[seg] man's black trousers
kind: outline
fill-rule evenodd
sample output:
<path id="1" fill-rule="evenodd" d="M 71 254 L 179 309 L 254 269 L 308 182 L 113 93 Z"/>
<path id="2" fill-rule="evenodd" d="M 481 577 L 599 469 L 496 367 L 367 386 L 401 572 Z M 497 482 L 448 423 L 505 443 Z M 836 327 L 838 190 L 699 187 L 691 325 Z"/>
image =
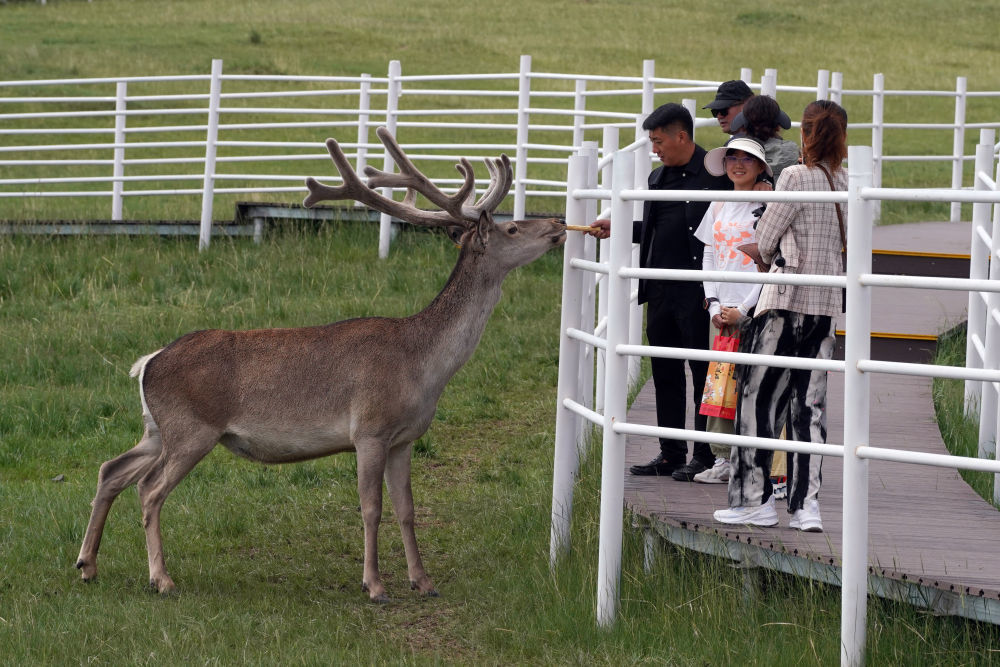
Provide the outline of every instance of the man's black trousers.
<path id="1" fill-rule="evenodd" d="M 704 293 L 699 283 L 651 284 L 646 316 L 646 332 L 649 345 L 656 346 L 708 349 L 709 318 L 704 306 Z M 657 421 L 660 427 L 685 428 L 688 401 L 683 359 L 651 358 L 651 365 L 656 399 Z M 691 376 L 692 404 L 694 412 L 694 425 L 696 430 L 705 430 L 706 416 L 698 414 L 709 362 L 688 360 Z M 684 463 L 687 459 L 687 441 L 660 438 L 660 448 L 664 460 L 674 463 Z M 694 443 L 693 457 L 711 468 L 715 459 L 707 443 Z"/>

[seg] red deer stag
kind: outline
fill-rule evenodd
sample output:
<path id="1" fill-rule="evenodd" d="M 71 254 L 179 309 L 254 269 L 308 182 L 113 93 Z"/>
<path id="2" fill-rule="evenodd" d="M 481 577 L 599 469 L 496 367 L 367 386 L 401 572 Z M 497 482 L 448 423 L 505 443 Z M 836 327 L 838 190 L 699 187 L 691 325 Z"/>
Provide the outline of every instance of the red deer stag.
<path id="1" fill-rule="evenodd" d="M 461 245 L 458 261 L 442 291 L 423 311 L 406 318 L 360 318 L 314 327 L 241 331 L 206 330 L 190 333 L 136 362 L 130 374 L 139 378 L 145 431 L 136 447 L 101 465 L 93 508 L 76 565 L 85 581 L 96 577 L 98 548 L 110 506 L 123 489 L 137 483 L 147 544 L 150 585 L 163 594 L 175 587 L 165 568 L 160 529 L 160 513 L 166 496 L 218 442 L 235 454 L 262 463 L 294 462 L 355 450 L 364 530 L 363 588 L 375 602 L 388 600 L 378 569 L 377 533 L 381 519 L 383 474 L 400 524 L 411 587 L 424 594 L 437 595 L 425 570 L 416 544 L 410 474 L 411 444 L 428 429 L 444 387 L 475 351 L 489 317 L 501 295 L 501 283 L 510 270 L 529 263 L 565 241 L 565 226 L 556 218 L 495 223 L 491 215 L 511 187 L 512 170 L 507 155 L 486 162 L 492 181 L 477 202 L 473 169 L 464 157 L 457 166 L 465 181 L 456 194 L 447 196 L 420 173 L 384 127 L 376 132 L 399 166 L 400 174 L 366 168 L 367 186 L 357 175 L 334 139 L 325 143 L 344 183 L 335 188 L 307 178 L 306 207 L 325 200 L 355 200 L 416 225 L 444 226 Z M 408 189 L 402 203 L 381 195 L 374 188 L 387 186 Z M 414 206 L 417 192 L 441 210 L 423 211 Z"/>

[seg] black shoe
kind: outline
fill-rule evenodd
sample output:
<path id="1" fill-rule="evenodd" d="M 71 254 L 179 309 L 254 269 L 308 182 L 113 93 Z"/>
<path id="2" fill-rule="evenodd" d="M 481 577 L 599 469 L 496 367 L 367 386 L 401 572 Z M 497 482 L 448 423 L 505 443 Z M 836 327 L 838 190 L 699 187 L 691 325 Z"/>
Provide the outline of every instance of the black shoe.
<path id="1" fill-rule="evenodd" d="M 692 459 L 689 463 L 678 467 L 672 472 L 672 479 L 679 481 L 691 481 L 695 475 L 706 470 L 707 466 L 696 459 Z"/>
<path id="2" fill-rule="evenodd" d="M 631 466 L 629 471 L 632 475 L 643 476 L 670 476 L 682 463 L 668 462 L 659 455 L 646 464 L 639 464 Z"/>

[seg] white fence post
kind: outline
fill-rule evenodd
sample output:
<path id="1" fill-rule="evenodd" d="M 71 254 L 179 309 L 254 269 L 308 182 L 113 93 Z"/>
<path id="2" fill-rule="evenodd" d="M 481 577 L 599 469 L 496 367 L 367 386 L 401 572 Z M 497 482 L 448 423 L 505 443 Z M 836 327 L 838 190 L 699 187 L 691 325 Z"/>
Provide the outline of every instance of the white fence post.
<path id="1" fill-rule="evenodd" d="M 356 174 L 364 174 L 364 169 L 367 164 L 369 133 L 371 89 L 371 75 L 367 73 L 362 73 L 359 88 L 359 105 L 356 158 Z M 355 201 L 354 206 L 359 207 L 363 206 L 362 202 Z"/>
<path id="2" fill-rule="evenodd" d="M 386 128 L 395 138 L 396 134 L 399 102 L 401 91 L 401 65 L 399 60 L 393 60 L 389 62 L 386 109 Z M 382 213 L 380 217 L 378 257 L 383 258 L 388 257 L 391 241 L 395 231 L 390 214 Z M 392 172 L 394 168 L 394 161 L 386 148 L 383 154 L 383 171 Z M 387 197 L 392 198 L 393 194 L 392 188 L 386 187 L 382 189 L 382 194 Z"/>
<path id="3" fill-rule="evenodd" d="M 986 340 L 988 315 L 987 308 L 979 292 L 970 291 L 968 297 L 966 332 L 966 368 L 985 368 L 986 359 L 982 350 Z M 970 246 L 970 279 L 986 279 L 992 272 L 990 256 L 997 244 L 996 230 L 994 225 L 991 248 L 983 243 L 981 234 L 987 231 L 981 210 L 974 206 Z M 987 397 L 991 395 L 990 403 L 994 406 L 998 405 L 993 387 L 985 387 L 983 381 L 967 380 L 964 383 L 964 411 L 966 416 L 971 417 L 979 416 L 980 426 L 978 456 L 983 459 L 994 446 L 987 447 L 983 438 L 992 432 L 991 443 L 996 439 L 995 427 L 984 434 L 982 430 L 982 406 L 986 404 Z M 976 173 L 974 187 L 978 187 L 978 172 L 985 166 L 980 160 L 979 148 L 977 147 Z M 992 162 L 992 146 L 989 153 Z"/>
<path id="4" fill-rule="evenodd" d="M 641 111 L 643 116 L 649 115 L 654 109 L 655 85 L 655 60 L 651 59 L 645 59 L 642 65 L 642 80 Z"/>
<path id="5" fill-rule="evenodd" d="M 123 189 L 124 161 L 126 135 L 125 131 L 126 125 L 126 114 L 127 81 L 120 81 L 116 83 L 115 123 L 114 142 L 116 146 L 113 152 L 113 175 L 112 204 L 112 211 L 111 220 L 120 222 L 123 218 Z"/>
<path id="6" fill-rule="evenodd" d="M 881 72 L 874 75 L 872 99 L 873 108 L 872 117 L 871 143 L 873 154 L 873 187 L 882 187 L 883 153 L 884 119 L 884 111 L 885 91 L 884 76 Z M 875 202 L 873 212 L 876 221 L 881 218 L 882 201 Z"/>
<path id="7" fill-rule="evenodd" d="M 762 79 L 761 84 L 760 94 L 769 96 L 776 99 L 777 95 L 777 69 L 770 68 L 765 70 L 765 73 Z"/>
<path id="8" fill-rule="evenodd" d="M 823 69 L 819 69 L 817 77 L 817 87 L 816 100 L 827 100 L 829 97 L 829 86 L 830 74 L 829 70 Z"/>
<path id="9" fill-rule="evenodd" d="M 214 198 L 215 169 L 217 149 L 222 69 L 223 61 L 215 58 L 212 63 L 208 113 L 203 186 L 199 242 L 199 250 L 203 250 L 209 247 L 211 232 Z"/>
<path id="10" fill-rule="evenodd" d="M 574 111 L 579 112 L 574 114 L 573 121 L 572 149 L 577 150 L 582 146 L 585 136 L 583 125 L 586 123 L 586 116 L 582 113 L 586 108 L 586 94 L 587 83 L 585 79 L 576 79 L 575 84 Z"/>
<path id="11" fill-rule="evenodd" d="M 690 113 L 693 122 L 697 115 L 697 103 L 695 99 L 689 98 L 683 98 L 680 104 Z M 693 134 L 697 132 L 697 131 L 692 121 L 692 130 Z M 692 136 L 692 141 L 694 141 L 696 137 Z M 642 204 L 642 201 L 637 203 Z"/>
<path id="12" fill-rule="evenodd" d="M 650 165 L 648 133 L 641 130 L 641 123 L 636 136 L 645 140 L 643 144 L 634 151 L 634 161 L 632 188 L 643 190 L 648 188 L 648 177 L 650 170 Z M 629 344 L 642 344 L 643 307 L 630 298 L 629 305 Z M 638 380 L 642 361 L 640 357 L 631 357 L 629 361 L 629 379 L 630 387 Z M 643 215 L 644 201 L 636 200 L 633 207 L 633 220 L 640 220 Z M 632 246 L 631 266 L 639 266 L 640 245 L 636 243 Z M 630 295 L 638 289 L 638 279 L 630 279 Z"/>
<path id="13" fill-rule="evenodd" d="M 980 382 L 978 390 L 980 405 L 978 447 L 978 458 L 989 458 L 996 453 L 997 425 L 997 411 L 1000 404 L 996 390 L 992 382 Z M 983 317 L 984 333 L 982 328 L 976 330 L 977 334 L 982 336 L 983 348 L 981 367 L 992 370 L 1000 367 L 1000 326 L 992 314 L 1000 305 L 1000 298 L 995 292 L 987 292 Z M 993 171 L 993 147 L 991 142 L 977 144 L 973 181 L 974 190 L 980 191 L 990 189 L 978 176 L 982 173 L 990 177 Z M 972 213 L 973 241 L 982 248 L 983 244 L 976 230 L 985 232 L 990 221 L 992 206 L 988 203 L 974 203 Z M 989 236 L 991 243 L 986 252 L 992 256 L 998 249 L 998 228 L 994 225 Z M 1000 280 L 1000 261 L 990 261 L 988 275 L 990 280 Z M 984 293 L 973 292 L 969 293 L 970 303 L 973 298 L 981 304 Z M 971 311 L 967 330 L 967 342 L 972 339 Z"/>
<path id="14" fill-rule="evenodd" d="M 614 623 L 619 606 L 619 589 L 621 572 L 624 488 L 625 435 L 616 433 L 613 426 L 618 422 L 625 422 L 627 415 L 627 359 L 617 352 L 617 347 L 628 342 L 629 279 L 619 276 L 619 270 L 630 262 L 632 229 L 632 205 L 621 197 L 621 192 L 631 185 L 634 173 L 634 152 L 616 152 L 613 162 L 611 213 L 611 250 L 609 259 L 607 348 L 602 455 L 602 471 L 596 618 L 599 626 L 609 626 Z"/>
<path id="15" fill-rule="evenodd" d="M 526 210 L 527 147 L 529 139 L 531 66 L 532 59 L 530 55 L 520 56 L 518 96 L 517 129 L 515 156 L 514 183 L 514 196 L 513 219 L 524 219 Z"/>
<path id="16" fill-rule="evenodd" d="M 629 345 L 641 345 L 643 332 L 643 309 L 633 297 L 638 291 L 639 278 L 632 278 L 629 282 Z M 636 387 L 641 373 L 642 357 L 633 356 L 628 359 L 628 386 L 630 390 Z M 640 266 L 640 244 L 633 242 L 631 254 L 631 266 L 636 267 Z"/>
<path id="17" fill-rule="evenodd" d="M 583 291 L 577 326 L 580 330 L 592 333 L 595 329 L 595 314 L 597 286 L 592 273 L 583 273 Z M 582 351 L 582 358 L 579 367 L 579 383 L 581 402 L 586 408 L 592 408 L 594 404 L 594 365 L 596 348 L 587 344 Z M 583 142 L 581 150 L 588 160 L 584 187 L 591 189 L 597 187 L 597 142 Z M 588 234 L 583 236 L 583 246 L 582 257 L 589 261 L 597 261 L 597 240 Z M 596 219 L 597 200 L 589 198 L 584 201 L 584 225 L 588 225 Z M 583 420 L 578 420 L 577 441 L 582 447 L 589 425 Z"/>
<path id="18" fill-rule="evenodd" d="M 842 104 L 843 82 L 843 73 L 841 72 L 835 71 L 831 73 L 830 92 L 829 99 L 838 104 Z"/>
<path id="19" fill-rule="evenodd" d="M 996 239 L 1000 238 L 1000 204 L 993 204 L 992 230 L 993 229 L 992 239 Z M 994 504 L 1000 505 L 1000 473 L 994 474 L 994 483 L 993 498 Z M 994 191 L 1000 191 L 1000 159 L 998 162 L 994 177 Z M 995 134 L 993 130 L 983 130 L 983 134 L 989 133 L 989 137 L 987 142 L 991 147 L 991 154 L 995 147 Z M 998 399 L 998 409 L 995 423 L 1000 424 L 1000 399 Z M 997 244 L 994 241 L 993 248 L 995 249 Z M 993 457 L 996 458 L 996 450 Z"/>
<path id="20" fill-rule="evenodd" d="M 604 408 L 604 398 L 606 351 L 598 348 L 596 354 L 595 411 L 602 412 Z M 602 140 L 602 159 L 607 159 L 619 150 L 619 128 L 612 126 L 604 126 Z M 608 281 L 607 277 L 602 275 L 599 279 L 598 288 L 597 321 L 606 327 L 607 317 L 607 289 Z M 601 171 L 601 185 L 606 189 L 610 189 L 612 180 L 612 164 L 610 159 Z M 610 251 L 610 239 L 604 239 L 599 242 L 599 261 L 607 263 Z"/>
<path id="21" fill-rule="evenodd" d="M 861 285 L 859 276 L 872 271 L 871 253 L 873 224 L 870 204 L 861 197 L 861 189 L 872 185 L 872 152 L 870 147 L 850 146 L 848 159 L 849 171 L 846 334 L 845 349 L 843 498 L 842 595 L 841 626 L 841 665 L 859 666 L 864 663 L 866 632 L 868 517 L 868 461 L 857 456 L 856 447 L 869 445 L 870 407 L 870 377 L 858 369 L 858 361 L 870 359 L 871 313 L 871 288 Z"/>
<path id="22" fill-rule="evenodd" d="M 742 67 L 740 74 L 740 80 L 741 80 L 748 84 L 751 84 L 753 75 L 752 72 L 752 68 Z"/>
<path id="23" fill-rule="evenodd" d="M 955 125 L 953 145 L 952 189 L 961 189 L 963 178 L 965 129 L 966 119 L 967 81 L 966 77 L 957 77 L 956 86 L 955 117 Z M 961 202 L 952 202 L 950 213 L 950 221 L 956 222 L 961 220 Z"/>
<path id="24" fill-rule="evenodd" d="M 583 235 L 569 232 L 563 251 L 564 255 L 559 354 L 559 367 L 555 432 L 553 482 L 550 542 L 550 566 L 554 567 L 560 556 L 569 550 L 574 484 L 578 468 L 577 417 L 563 404 L 566 399 L 579 403 L 581 398 L 578 383 L 581 355 L 581 343 L 567 336 L 568 329 L 577 325 L 583 293 L 583 281 L 591 275 L 571 267 L 572 260 L 582 256 L 584 246 Z M 568 168 L 566 208 L 566 223 L 578 225 L 587 224 L 585 202 L 572 197 L 573 191 L 585 187 L 588 171 L 591 167 L 589 155 L 581 153 L 569 157 Z"/>
<path id="25" fill-rule="evenodd" d="M 635 140 L 647 138 L 648 132 L 643 129 L 642 125 L 646 117 L 650 115 L 654 109 L 654 92 L 655 60 L 648 59 L 643 61 L 642 69 L 643 87 L 642 85 L 641 113 L 636 120 L 635 133 Z M 645 186 L 650 169 L 649 148 L 643 148 L 636 151 L 637 156 L 634 162 L 634 183 L 641 183 Z M 643 208 L 643 202 L 638 200 L 632 203 L 634 220 L 641 219 Z"/>

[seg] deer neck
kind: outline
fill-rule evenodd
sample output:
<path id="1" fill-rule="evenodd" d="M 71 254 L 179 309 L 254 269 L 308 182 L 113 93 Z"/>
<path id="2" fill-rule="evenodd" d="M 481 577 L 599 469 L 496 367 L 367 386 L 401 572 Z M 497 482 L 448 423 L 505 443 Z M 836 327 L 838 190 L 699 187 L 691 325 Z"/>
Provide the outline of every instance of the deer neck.
<path id="1" fill-rule="evenodd" d="M 443 289 L 427 307 L 411 319 L 419 329 L 416 340 L 421 341 L 431 367 L 447 374 L 448 379 L 470 358 L 478 344 L 490 316 L 502 294 L 501 286 L 507 272 L 497 265 L 495 261 L 483 253 L 464 248 L 457 264 Z"/>

